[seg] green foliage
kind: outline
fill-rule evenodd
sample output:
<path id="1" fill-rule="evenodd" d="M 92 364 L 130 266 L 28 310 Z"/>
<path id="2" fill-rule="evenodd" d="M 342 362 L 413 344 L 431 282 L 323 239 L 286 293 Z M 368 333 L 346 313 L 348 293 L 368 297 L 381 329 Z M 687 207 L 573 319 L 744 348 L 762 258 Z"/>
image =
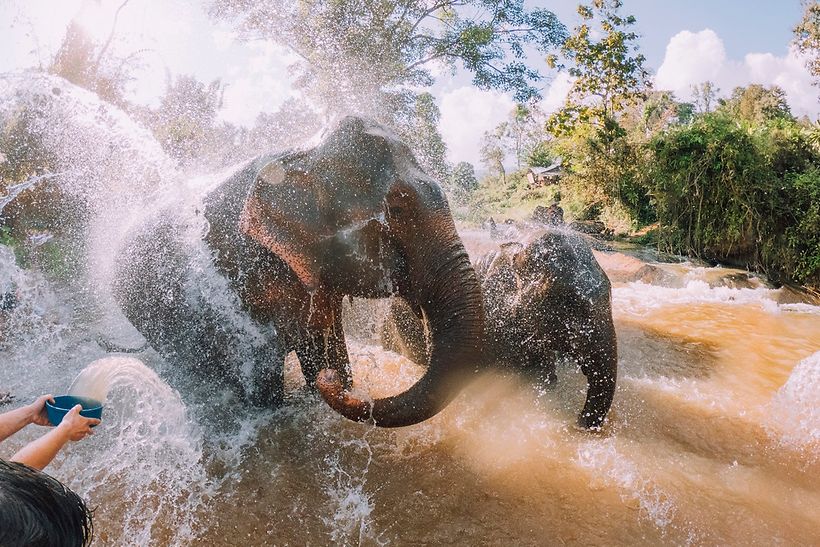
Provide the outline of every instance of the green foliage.
<path id="1" fill-rule="evenodd" d="M 692 92 L 694 103 L 694 105 L 699 113 L 707 113 L 712 111 L 717 101 L 717 94 L 721 91 L 710 81 L 705 81 L 700 84 L 692 86 Z"/>
<path id="2" fill-rule="evenodd" d="M 505 185 L 506 183 L 506 171 L 504 167 L 504 160 L 506 156 L 506 152 L 503 145 L 503 132 L 504 130 L 502 126 L 498 126 L 491 132 L 486 132 L 483 137 L 481 145 L 480 154 L 482 163 L 489 169 L 494 178 L 500 178 Z"/>
<path id="3" fill-rule="evenodd" d="M 168 83 L 165 94 L 162 98 L 159 109 L 153 113 L 151 124 L 154 134 L 159 142 L 169 155 L 183 164 L 202 156 L 214 134 L 218 109 L 221 107 L 223 87 L 220 81 L 216 80 L 207 85 L 192 76 L 183 75 Z"/>
<path id="4" fill-rule="evenodd" d="M 292 50 L 299 58 L 294 68 L 298 76 L 296 84 L 332 112 L 365 112 L 389 123 L 394 115 L 412 105 L 413 95 L 408 88 L 428 86 L 433 82 L 432 68 L 443 66 L 454 70 L 459 64 L 472 74 L 474 85 L 482 89 L 497 89 L 512 92 L 522 103 L 538 96 L 537 83 L 542 76 L 524 63 L 526 47 L 547 51 L 559 45 L 565 37 L 565 29 L 552 12 L 542 9 L 525 9 L 523 0 L 445 0 L 434 2 L 418 0 L 378 0 L 365 2 L 345 0 L 307 0 L 296 2 L 281 0 L 211 0 L 209 12 L 216 18 L 234 23 L 242 36 L 249 39 L 268 38 Z"/>
<path id="5" fill-rule="evenodd" d="M 801 22 L 794 28 L 795 42 L 798 48 L 806 57 L 806 65 L 810 72 L 815 78 L 814 85 L 820 85 L 820 5 L 814 0 L 803 0 L 804 12 Z"/>
<path id="6" fill-rule="evenodd" d="M 773 278 L 815 284 L 820 280 L 820 251 L 817 219 L 820 206 L 820 191 L 818 173 L 820 158 L 800 127 L 781 119 L 761 125 L 741 123 L 727 111 L 702 116 L 689 126 L 678 127 L 656 136 L 649 145 L 652 155 L 649 176 L 660 222 L 659 242 L 669 250 L 721 261 L 728 261 L 767 271 Z"/>
<path id="7" fill-rule="evenodd" d="M 443 183 L 448 180 L 451 168 L 446 158 L 447 148 L 438 129 L 440 118 L 440 111 L 435 102 L 435 98 L 429 93 L 425 92 L 417 95 L 412 109 L 405 120 L 399 121 L 399 131 L 402 138 L 411 147 L 423 169 L 437 180 Z"/>
<path id="8" fill-rule="evenodd" d="M 459 162 L 454 168 L 450 177 L 450 183 L 453 187 L 458 188 L 469 194 L 475 190 L 478 186 L 478 182 L 476 177 L 474 168 L 472 164 L 468 162 Z"/>
<path id="9" fill-rule="evenodd" d="M 530 188 L 525 169 L 508 174 L 506 182 L 502 183 L 493 177 L 487 177 L 480 182 L 477 189 L 470 195 L 470 213 L 467 219 L 474 222 L 482 222 L 492 216 L 498 221 L 507 218 L 523 219 L 529 217 L 537 205 L 543 205 L 551 203 L 556 199 L 559 191 L 557 185 L 542 186 L 535 188 Z"/>
<path id="10" fill-rule="evenodd" d="M 622 4 L 621 0 L 594 0 L 591 6 L 582 5 L 577 9 L 583 21 L 563 44 L 561 51 L 569 63 L 568 73 L 575 78 L 563 108 L 551 116 L 547 129 L 555 135 L 570 134 L 578 124 L 591 124 L 602 127 L 615 118 L 616 114 L 642 97 L 645 89 L 649 87 L 649 75 L 643 65 L 645 57 L 637 52 L 637 34 L 629 30 L 636 21 L 633 16 L 622 16 L 618 13 Z M 553 57 L 547 60 L 552 66 L 565 67 Z"/>
<path id="11" fill-rule="evenodd" d="M 485 133 L 482 148 L 482 161 L 490 170 L 503 178 L 505 174 L 503 164 L 506 158 L 511 156 L 515 159 L 517 170 L 532 164 L 530 159 L 537 148 L 541 147 L 540 154 L 545 154 L 545 136 L 543 130 L 545 115 L 536 105 L 527 105 L 519 103 L 513 109 L 506 120 L 502 122 L 491 131 Z"/>
<path id="12" fill-rule="evenodd" d="M 262 154 L 295 147 L 321 129 L 321 122 L 319 116 L 304 103 L 293 98 L 288 98 L 276 112 L 271 113 L 263 112 L 258 115 L 252 128 L 246 136 L 237 135 L 242 142 L 242 146 L 248 155 Z"/>
<path id="13" fill-rule="evenodd" d="M 533 146 L 526 159 L 527 165 L 531 167 L 548 167 L 554 163 L 557 158 L 553 150 L 553 144 L 543 139 Z"/>
<path id="14" fill-rule="evenodd" d="M 739 87 L 734 90 L 731 98 L 722 103 L 719 110 L 728 111 L 734 116 L 748 122 L 757 123 L 780 119 L 793 120 L 784 90 L 777 86 L 772 86 L 768 88 L 758 84 L 752 84 L 746 87 Z"/>
<path id="15" fill-rule="evenodd" d="M 805 284 L 820 287 L 820 169 L 816 164 L 803 173 L 788 173 L 785 178 L 786 186 L 791 192 L 792 212 L 793 221 L 786 229 L 784 235 L 786 244 L 784 248 L 779 250 L 782 263 L 781 267 L 792 278 Z"/>

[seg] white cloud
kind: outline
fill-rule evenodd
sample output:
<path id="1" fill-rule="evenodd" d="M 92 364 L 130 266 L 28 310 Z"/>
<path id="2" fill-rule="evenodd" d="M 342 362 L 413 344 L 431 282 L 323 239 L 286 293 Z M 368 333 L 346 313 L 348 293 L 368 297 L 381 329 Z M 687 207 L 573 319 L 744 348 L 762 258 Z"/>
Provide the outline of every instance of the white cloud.
<path id="1" fill-rule="evenodd" d="M 477 166 L 480 164 L 480 152 L 481 142 L 484 132 L 492 129 L 507 118 L 514 106 L 514 101 L 507 95 L 500 92 L 483 91 L 471 86 L 463 86 L 442 95 L 440 107 L 441 112 L 440 131 L 448 147 L 448 155 L 451 162 L 468 161 Z"/>
<path id="2" fill-rule="evenodd" d="M 545 113 L 552 113 L 559 109 L 564 103 L 573 83 L 573 78 L 569 76 L 566 72 L 561 72 L 556 76 L 540 104 L 540 106 Z"/>
<path id="3" fill-rule="evenodd" d="M 820 113 L 817 88 L 811 85 L 811 78 L 798 52 L 792 47 L 783 58 L 769 53 L 748 53 L 743 60 L 728 60 L 723 42 L 717 34 L 709 28 L 698 32 L 682 31 L 671 38 L 663 61 L 655 78 L 655 88 L 672 90 L 680 99 L 691 99 L 691 87 L 707 80 L 714 82 L 721 91 L 720 95 L 728 96 L 735 87 L 755 83 L 768 86 L 777 85 L 784 89 L 794 114 L 815 117 Z"/>
<path id="4" fill-rule="evenodd" d="M 805 65 L 805 59 L 795 47 L 791 47 L 786 56 L 780 58 L 769 53 L 750 53 L 745 56 L 745 64 L 748 68 L 751 82 L 780 86 L 786 93 L 789 104 L 794 114 L 801 115 L 817 116 L 820 112 L 820 105 L 818 101 L 818 88 L 812 85 L 812 78 Z"/>
<path id="5" fill-rule="evenodd" d="M 712 29 L 706 29 L 696 33 L 685 31 L 680 32 L 671 38 L 667 46 L 664 60 L 657 72 L 655 79 L 655 85 L 660 89 L 670 89 L 682 98 L 690 95 L 690 86 L 705 81 L 717 81 L 726 62 L 726 52 L 722 41 Z"/>
<path id="6" fill-rule="evenodd" d="M 467 85 L 442 94 L 440 102 L 441 118 L 439 128 L 448 148 L 448 159 L 453 162 L 468 161 L 479 167 L 481 141 L 485 132 L 493 129 L 508 118 L 515 105 L 510 95 L 496 91 L 483 91 L 471 86 Z M 546 92 L 539 106 L 547 113 L 553 112 L 562 106 L 572 84 L 572 79 L 567 73 L 559 73 Z"/>

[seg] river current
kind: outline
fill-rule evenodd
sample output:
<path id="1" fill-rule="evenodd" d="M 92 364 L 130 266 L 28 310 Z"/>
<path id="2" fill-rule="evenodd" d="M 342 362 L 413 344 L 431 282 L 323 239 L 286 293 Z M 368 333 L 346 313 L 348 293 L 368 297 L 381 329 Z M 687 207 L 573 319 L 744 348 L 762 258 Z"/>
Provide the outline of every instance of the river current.
<path id="1" fill-rule="evenodd" d="M 0 121 L 11 119 L 28 103 L 43 146 L 55 152 L 53 168 L 67 194 L 88 207 L 89 224 L 83 248 L 89 278 L 61 284 L 36 269 L 20 269 L 8 247 L 0 246 L 0 291 L 15 290 L 16 307 L 0 319 L 0 390 L 12 391 L 19 405 L 45 393 L 83 392 L 106 400 L 103 421 L 92 437 L 64 449 L 47 470 L 82 495 L 95 510 L 95 545 L 565 545 L 818 545 L 820 534 L 820 305 L 788 289 L 774 289 L 749 273 L 682 262 L 661 261 L 645 250 L 599 251 L 595 255 L 613 282 L 613 310 L 618 338 L 619 382 L 607 426 L 599 433 L 580 431 L 573 425 L 586 393 L 585 379 L 571 362 L 558 368 L 558 388 L 544 392 L 521 378 L 487 373 L 435 418 L 416 426 L 387 431 L 344 420 L 304 389 L 297 361 L 290 355 L 286 369 L 289 395 L 283 408 L 263 411 L 246 407 L 229 395 L 214 397 L 195 379 L 165 363 L 130 326 L 107 294 L 115 248 L 128 223 L 148 211 L 147 203 L 194 195 L 231 172 L 191 179 L 180 174 L 148 132 L 93 95 L 45 74 L 0 75 Z M 379 315 L 350 313 L 345 323 L 356 387 L 375 396 L 399 392 L 416 381 L 422 369 L 376 344 Z M 501 243 L 481 230 L 463 228 L 461 235 L 474 259 Z M 2 444 L 0 457 L 8 457 L 43 431 L 31 426 Z M 215 298 L 224 293 L 218 279 L 203 269 L 201 278 Z M 27 243 L 35 248 L 51 235 L 38 233 Z M 108 353 L 113 346 L 131 348 L 135 353 Z M 511 232 L 512 241 L 527 236 Z"/>
<path id="2" fill-rule="evenodd" d="M 619 345 L 619 384 L 607 427 L 600 433 L 581 432 L 571 425 L 585 393 L 584 377 L 570 364 L 559 370 L 559 388 L 545 393 L 515 377 L 487 373 L 438 416 L 419 426 L 385 431 L 341 419 L 319 399 L 300 390 L 302 379 L 294 356 L 288 362 L 289 399 L 283 409 L 262 412 L 244 408 L 231 398 L 218 401 L 198 397 L 194 382 L 177 392 L 163 378 L 169 369 L 150 348 L 134 355 L 107 355 L 97 340 L 101 322 L 125 321 L 112 312 L 99 317 L 75 295 L 63 294 L 35 274 L 18 268 L 3 255 L 5 274 L 16 281 L 22 298 L 3 341 L 0 383 L 24 402 L 43 392 L 64 393 L 76 376 L 84 392 L 107 399 L 103 424 L 92 438 L 66 449 L 48 470 L 86 497 L 95 510 L 97 545 L 494 544 L 675 544 L 726 545 L 817 544 L 820 523 L 820 308 L 760 284 L 752 289 L 726 286 L 732 271 L 684 264 L 653 264 L 665 274 L 662 284 L 614 281 L 613 302 Z M 356 384 L 376 396 L 400 391 L 421 374 L 420 368 L 364 336 L 349 343 Z M 495 244 L 479 231 L 464 231 L 464 240 L 476 254 Z M 613 280 L 620 276 L 619 254 L 596 253 Z M 29 430 L 4 444 L 7 455 L 41 432 Z M 365 332 L 374 325 L 352 325 L 350 331 Z"/>

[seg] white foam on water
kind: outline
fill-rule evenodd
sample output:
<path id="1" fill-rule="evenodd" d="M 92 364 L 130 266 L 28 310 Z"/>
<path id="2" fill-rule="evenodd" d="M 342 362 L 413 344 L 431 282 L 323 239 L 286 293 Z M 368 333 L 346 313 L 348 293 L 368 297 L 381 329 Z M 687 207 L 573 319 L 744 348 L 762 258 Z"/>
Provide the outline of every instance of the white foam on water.
<path id="1" fill-rule="evenodd" d="M 770 404 L 769 421 L 768 427 L 782 442 L 793 446 L 810 448 L 816 451 L 816 458 L 820 458 L 820 351 L 800 361 L 795 367 L 786 382 L 774 395 Z"/>
<path id="2" fill-rule="evenodd" d="M 14 299 L 14 308 L 0 312 L 0 351 L 14 350 L 21 353 L 29 349 L 39 347 L 45 343 L 56 344 L 67 325 L 71 311 L 61 304 L 59 297 L 54 291 L 50 290 L 46 282 L 40 274 L 25 270 L 17 266 L 12 249 L 0 244 L 0 293 L 7 294 Z M 0 365 L 10 363 L 9 359 Z"/>
<path id="3" fill-rule="evenodd" d="M 617 487 L 621 492 L 621 499 L 625 502 L 633 500 L 638 502 L 640 517 L 648 520 L 662 530 L 671 524 L 676 514 L 676 507 L 673 499 L 650 479 L 643 475 L 636 464 L 617 450 L 615 438 L 597 439 L 581 443 L 573 463 L 593 473 L 595 479 L 603 481 L 605 485 Z"/>
<path id="4" fill-rule="evenodd" d="M 712 287 L 705 281 L 696 279 L 688 281 L 684 287 L 680 288 L 665 287 L 638 282 L 632 282 L 622 286 L 614 287 L 612 291 L 613 309 L 617 314 L 626 314 L 636 316 L 644 316 L 661 307 L 672 305 L 709 303 L 737 306 L 756 306 L 769 313 L 794 312 L 820 314 L 820 307 L 808 304 L 778 304 L 776 300 L 778 293 L 776 289 L 758 288 L 751 289 L 747 288 Z"/>

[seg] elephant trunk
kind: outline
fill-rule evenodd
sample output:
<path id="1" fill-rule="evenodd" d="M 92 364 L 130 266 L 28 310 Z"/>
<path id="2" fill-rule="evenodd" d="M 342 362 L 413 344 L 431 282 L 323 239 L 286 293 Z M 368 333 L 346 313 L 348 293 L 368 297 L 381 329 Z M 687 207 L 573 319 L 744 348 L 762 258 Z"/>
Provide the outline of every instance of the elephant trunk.
<path id="1" fill-rule="evenodd" d="M 409 298 L 422 308 L 429 322 L 432 344 L 429 367 L 423 377 L 408 390 L 395 396 L 369 401 L 358 399 L 344 390 L 335 371 L 325 370 L 319 376 L 316 384 L 328 404 L 345 417 L 357 421 L 373 420 L 380 427 L 400 427 L 416 424 L 432 417 L 448 405 L 477 370 L 481 361 L 480 347 L 484 336 L 484 312 L 480 285 L 464 248 L 452 227 L 453 237 L 444 248 L 428 245 L 415 251 L 418 256 L 410 257 L 412 290 Z"/>
<path id="2" fill-rule="evenodd" d="M 599 310 L 595 325 L 591 332 L 601 333 L 600 338 L 590 341 L 583 350 L 586 361 L 581 365 L 582 371 L 587 376 L 588 388 L 584 406 L 578 418 L 578 426 L 587 429 L 597 429 L 603 426 L 604 422 L 612 403 L 616 387 L 617 373 L 617 342 L 610 307 L 606 306 L 604 310 Z"/>

